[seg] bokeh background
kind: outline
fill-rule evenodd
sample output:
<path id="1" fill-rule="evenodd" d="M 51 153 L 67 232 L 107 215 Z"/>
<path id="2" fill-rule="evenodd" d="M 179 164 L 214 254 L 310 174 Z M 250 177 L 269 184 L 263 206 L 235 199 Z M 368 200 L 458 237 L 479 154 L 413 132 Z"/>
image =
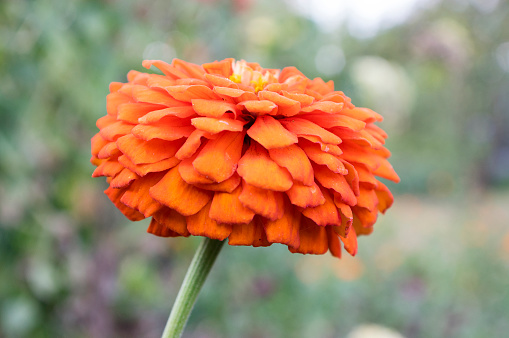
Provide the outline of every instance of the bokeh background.
<path id="1" fill-rule="evenodd" d="M 388 131 L 393 164 L 403 181 L 388 186 L 396 193 L 396 203 L 378 222 L 372 235 L 360 239 L 358 257 L 305 256 L 290 253 L 280 244 L 267 248 L 224 247 L 191 316 L 185 337 L 374 337 L 384 329 L 408 337 L 507 337 L 509 333 L 509 24 L 509 4 L 506 0 L 363 1 L 329 0 L 209 0 L 171 1 L 1 0 L 0 9 L 0 337 L 159 337 L 199 238 L 161 239 L 144 233 L 148 222 L 131 223 L 124 218 L 101 192 L 107 187 L 103 179 L 91 179 L 90 137 L 97 132 L 95 121 L 105 114 L 105 99 L 110 81 L 124 81 L 129 69 L 143 70 L 141 60 L 179 58 L 199 64 L 229 57 L 258 62 L 269 69 L 294 65 L 310 77 L 321 76 L 352 97 L 355 105 L 371 107 L 386 117 L 381 126 Z"/>

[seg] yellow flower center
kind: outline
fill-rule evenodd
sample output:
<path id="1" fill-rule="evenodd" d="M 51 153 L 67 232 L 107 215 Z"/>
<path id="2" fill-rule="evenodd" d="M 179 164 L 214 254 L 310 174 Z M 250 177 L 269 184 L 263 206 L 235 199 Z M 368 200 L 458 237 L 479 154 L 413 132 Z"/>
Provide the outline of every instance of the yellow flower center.
<path id="1" fill-rule="evenodd" d="M 273 82 L 271 76 L 270 72 L 262 69 L 263 73 L 259 71 L 253 69 L 243 60 L 239 61 L 235 61 L 232 66 L 233 70 L 233 74 L 228 78 L 233 82 L 250 86 L 254 87 L 256 93 L 259 91 L 264 89 L 267 84 Z"/>

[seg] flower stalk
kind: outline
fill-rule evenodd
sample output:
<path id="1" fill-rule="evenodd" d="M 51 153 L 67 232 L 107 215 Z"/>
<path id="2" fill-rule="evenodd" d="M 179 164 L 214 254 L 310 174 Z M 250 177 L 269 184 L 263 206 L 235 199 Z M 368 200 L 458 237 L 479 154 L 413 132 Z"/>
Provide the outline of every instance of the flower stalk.
<path id="1" fill-rule="evenodd" d="M 161 338 L 176 338 L 181 336 L 197 297 L 224 243 L 225 242 L 205 237 L 198 248 L 189 267 L 176 299 Z"/>

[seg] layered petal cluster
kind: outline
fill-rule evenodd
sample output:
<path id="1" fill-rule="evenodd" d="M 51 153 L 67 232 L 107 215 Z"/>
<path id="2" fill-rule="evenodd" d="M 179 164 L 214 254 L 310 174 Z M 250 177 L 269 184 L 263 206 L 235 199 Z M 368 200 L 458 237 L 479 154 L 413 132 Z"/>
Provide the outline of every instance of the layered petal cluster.
<path id="1" fill-rule="evenodd" d="M 357 236 L 371 233 L 379 212 L 384 212 L 393 202 L 393 195 L 377 177 L 399 182 L 399 178 L 387 160 L 391 153 L 383 146 L 387 134 L 374 123 L 383 119 L 370 109 L 355 107 L 343 92 L 335 91 L 332 81 L 325 83 L 321 78 L 309 79 L 292 66 L 281 70 L 263 69 L 258 64 L 230 59 L 199 65 L 176 59 L 170 64 L 160 61 L 143 61 L 144 68 L 157 67 L 163 75 L 130 71 L 127 83 L 112 83 L 107 98 L 107 115 L 97 121 L 99 132 L 92 139 L 92 163 L 97 166 L 92 176 L 106 176 L 110 187 L 104 192 L 127 218 L 134 221 L 152 217 L 148 232 L 160 236 L 202 236 L 222 240 L 227 238 L 230 245 L 266 246 L 276 243 L 287 245 L 290 251 L 306 254 L 323 254 L 329 250 L 333 256 L 341 257 L 341 242 L 346 251 L 353 255 L 357 252 Z"/>

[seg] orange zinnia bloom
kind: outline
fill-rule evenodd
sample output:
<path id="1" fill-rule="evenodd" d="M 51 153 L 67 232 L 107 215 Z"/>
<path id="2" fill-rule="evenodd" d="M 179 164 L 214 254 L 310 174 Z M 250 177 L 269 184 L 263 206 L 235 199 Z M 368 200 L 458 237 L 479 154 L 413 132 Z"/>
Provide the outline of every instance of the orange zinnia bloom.
<path id="1" fill-rule="evenodd" d="M 383 120 L 381 116 L 369 109 L 355 107 L 343 92 L 335 91 L 332 81 L 326 82 L 319 78 L 310 80 L 292 66 L 282 70 L 264 69 L 257 64 L 230 59 L 199 65 L 175 59 L 171 65 L 161 61 L 143 61 L 143 67 L 158 67 L 164 75 L 130 71 L 127 83 L 112 82 L 107 100 L 107 115 L 96 121 L 100 132 L 92 138 L 92 163 L 97 166 L 92 176 L 106 176 L 110 187 L 104 192 L 128 219 L 136 221 L 152 216 L 148 232 L 158 236 L 169 237 L 196 235 L 221 240 L 228 239 L 230 245 L 267 246 L 277 242 L 287 245 L 290 251 L 306 254 L 323 254 L 329 250 L 333 256 L 341 257 L 341 241 L 352 256 L 357 252 L 357 235 L 371 233 L 379 211 L 383 213 L 393 202 L 392 193 L 375 176 L 398 182 L 399 178 L 387 160 L 391 153 L 383 146 L 387 134 L 373 123 Z"/>

